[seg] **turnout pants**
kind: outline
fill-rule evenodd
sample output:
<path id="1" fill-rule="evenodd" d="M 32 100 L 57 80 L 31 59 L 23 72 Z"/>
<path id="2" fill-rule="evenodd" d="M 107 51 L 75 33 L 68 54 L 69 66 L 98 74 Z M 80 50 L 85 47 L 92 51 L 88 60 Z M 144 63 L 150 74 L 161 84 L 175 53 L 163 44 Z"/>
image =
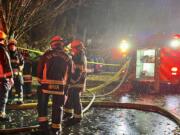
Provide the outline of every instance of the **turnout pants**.
<path id="1" fill-rule="evenodd" d="M 82 118 L 82 106 L 80 97 L 81 95 L 81 90 L 77 89 L 79 88 L 73 88 L 73 87 L 69 89 L 68 92 L 68 98 L 65 104 L 64 108 L 64 112 L 67 113 L 72 113 L 74 118 Z M 73 113 L 74 111 L 74 115 Z"/>
<path id="2" fill-rule="evenodd" d="M 0 117 L 1 117 L 5 116 L 6 104 L 7 103 L 9 90 L 11 89 L 11 85 L 9 83 L 6 79 L 1 79 L 0 82 Z"/>
<path id="3" fill-rule="evenodd" d="M 26 94 L 27 95 L 32 93 L 32 83 L 30 82 L 24 82 L 23 88 L 24 92 L 24 94 Z"/>
<path id="4" fill-rule="evenodd" d="M 39 121 L 41 131 L 46 132 L 44 133 L 48 133 L 48 106 L 49 94 L 45 93 L 42 92 L 42 87 L 41 85 L 38 91 L 38 123 Z M 61 125 L 63 113 L 64 97 L 64 95 L 58 95 L 52 94 L 52 126 L 51 124 L 52 131 L 60 131 L 61 129 Z"/>
<path id="5" fill-rule="evenodd" d="M 23 75 L 24 83 L 23 88 L 25 96 L 26 95 L 32 94 L 32 76 L 28 74 L 24 74 L 26 75 Z"/>
<path id="6" fill-rule="evenodd" d="M 14 78 L 14 87 L 16 91 L 15 95 L 15 99 L 16 97 L 19 101 L 23 101 L 23 77 L 19 75 L 15 75 Z M 11 98 L 13 98 L 12 93 L 12 88 L 9 93 L 9 98 L 13 99 Z"/>

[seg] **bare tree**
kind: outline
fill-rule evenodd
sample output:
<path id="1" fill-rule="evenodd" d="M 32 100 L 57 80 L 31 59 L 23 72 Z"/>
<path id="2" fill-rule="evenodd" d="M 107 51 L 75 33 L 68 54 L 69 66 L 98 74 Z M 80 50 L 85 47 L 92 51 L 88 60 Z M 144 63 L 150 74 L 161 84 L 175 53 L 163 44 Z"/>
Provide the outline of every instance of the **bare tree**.
<path id="1" fill-rule="evenodd" d="M 43 22 L 54 18 L 58 15 L 62 14 L 66 11 L 76 6 L 78 6 L 85 2 L 87 0 L 0 0 L 1 7 L 0 14 L 3 26 L 6 32 L 9 36 L 9 37 L 13 35 L 16 39 L 18 39 L 33 27 Z"/>

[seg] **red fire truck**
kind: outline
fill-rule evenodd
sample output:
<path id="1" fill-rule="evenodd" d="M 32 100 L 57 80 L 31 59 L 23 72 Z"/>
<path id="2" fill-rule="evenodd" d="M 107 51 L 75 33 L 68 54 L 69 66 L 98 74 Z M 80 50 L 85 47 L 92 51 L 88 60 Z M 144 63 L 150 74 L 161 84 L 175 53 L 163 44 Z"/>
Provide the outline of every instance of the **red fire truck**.
<path id="1" fill-rule="evenodd" d="M 179 35 L 174 36 L 176 37 L 171 38 L 171 42 L 170 42 L 166 45 L 156 46 L 149 48 L 145 48 L 137 49 L 136 54 L 136 72 L 134 81 L 133 85 L 134 89 L 148 90 L 152 90 L 156 89 L 164 91 L 168 88 L 169 90 L 174 91 L 178 91 L 180 92 L 179 88 L 180 82 L 180 40 Z"/>

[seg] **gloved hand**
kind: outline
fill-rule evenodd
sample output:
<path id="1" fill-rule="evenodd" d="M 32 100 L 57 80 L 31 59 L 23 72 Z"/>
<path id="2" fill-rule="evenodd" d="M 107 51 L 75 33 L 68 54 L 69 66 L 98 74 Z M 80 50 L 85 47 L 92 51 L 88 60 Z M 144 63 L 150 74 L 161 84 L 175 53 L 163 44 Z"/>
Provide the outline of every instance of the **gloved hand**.
<path id="1" fill-rule="evenodd" d="M 12 88 L 13 84 L 14 86 L 14 82 L 13 78 L 9 78 L 9 82 Z"/>
<path id="2" fill-rule="evenodd" d="M 23 66 L 19 66 L 19 71 L 22 72 L 24 67 Z"/>

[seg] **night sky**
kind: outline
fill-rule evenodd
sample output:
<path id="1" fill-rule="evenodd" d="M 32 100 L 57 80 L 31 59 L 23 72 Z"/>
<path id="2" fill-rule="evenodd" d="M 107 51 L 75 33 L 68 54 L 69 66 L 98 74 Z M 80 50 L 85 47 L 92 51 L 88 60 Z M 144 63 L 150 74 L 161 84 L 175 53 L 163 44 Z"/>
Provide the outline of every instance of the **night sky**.
<path id="1" fill-rule="evenodd" d="M 82 28 L 86 27 L 88 33 L 93 33 L 94 37 L 97 33 L 98 36 L 102 35 L 102 39 L 110 37 L 111 41 L 116 41 L 120 39 L 120 37 L 126 36 L 130 37 L 137 36 L 145 36 L 158 33 L 180 33 L 180 0 L 99 0 L 99 4 L 95 6 L 81 10 L 80 20 L 81 18 L 85 23 Z"/>

